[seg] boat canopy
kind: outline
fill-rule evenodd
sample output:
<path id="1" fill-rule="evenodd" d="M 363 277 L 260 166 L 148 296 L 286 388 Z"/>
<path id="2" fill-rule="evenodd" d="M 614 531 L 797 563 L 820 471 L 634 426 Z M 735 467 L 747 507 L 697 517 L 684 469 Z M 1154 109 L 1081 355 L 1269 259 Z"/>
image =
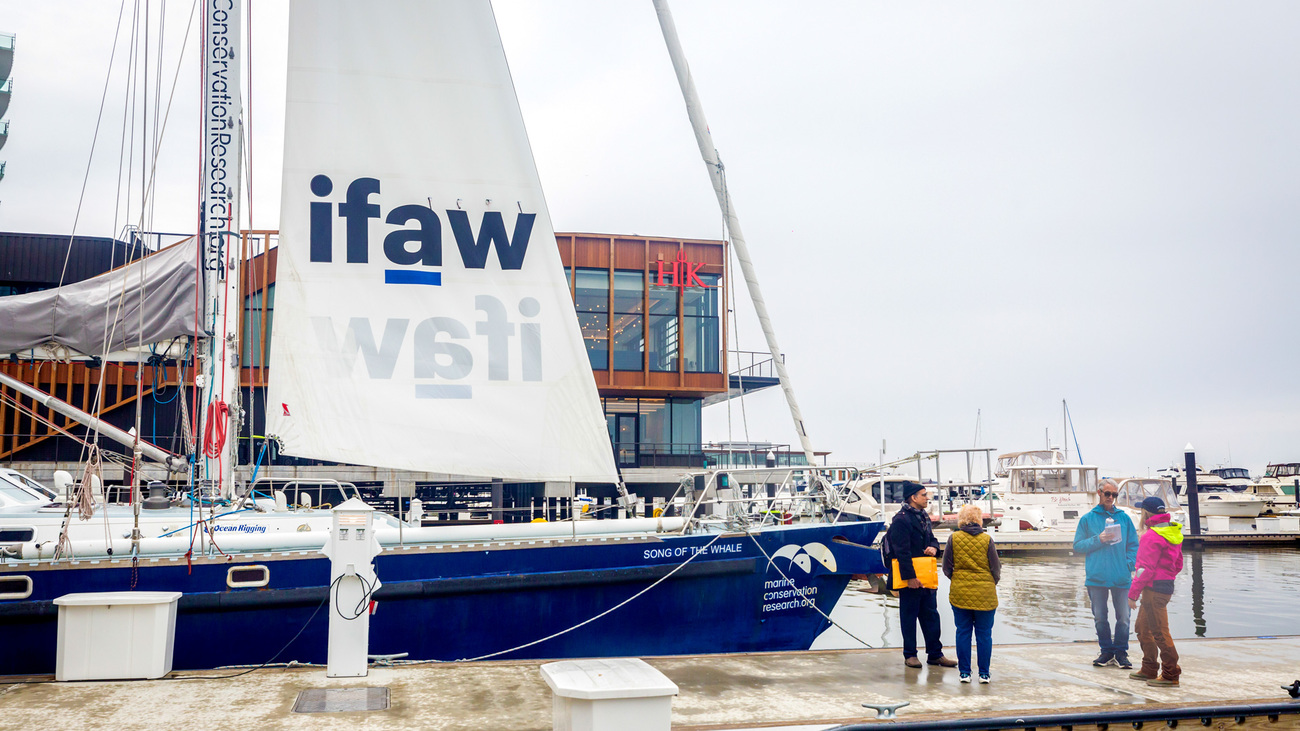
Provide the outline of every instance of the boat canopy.
<path id="1" fill-rule="evenodd" d="M 1009 493 L 1024 494 L 1094 492 L 1097 485 L 1097 467 L 1090 465 L 1034 465 L 1009 467 Z"/>

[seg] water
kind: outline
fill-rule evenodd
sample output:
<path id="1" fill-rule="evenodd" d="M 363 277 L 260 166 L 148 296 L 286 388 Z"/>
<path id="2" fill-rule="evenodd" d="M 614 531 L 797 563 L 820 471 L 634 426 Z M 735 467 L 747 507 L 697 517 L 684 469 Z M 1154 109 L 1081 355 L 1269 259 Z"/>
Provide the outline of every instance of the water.
<path id="1" fill-rule="evenodd" d="M 1300 634 L 1300 551 L 1289 549 L 1213 549 L 1202 552 L 1186 551 L 1184 568 L 1175 585 L 1175 591 L 1168 608 L 1171 632 L 1176 639 Z M 1000 603 L 993 632 L 994 643 L 1026 643 L 1095 640 L 1095 631 L 1084 583 L 1084 561 L 1082 556 L 1005 556 L 998 592 Z M 873 647 L 900 647 L 902 642 L 899 627 L 897 600 L 870 593 L 866 582 L 852 582 L 831 616 L 838 623 Z M 817 639 L 812 649 L 858 648 L 862 646 L 834 626 Z M 954 629 L 946 579 L 941 579 L 938 600 L 945 644 L 953 642 Z"/>

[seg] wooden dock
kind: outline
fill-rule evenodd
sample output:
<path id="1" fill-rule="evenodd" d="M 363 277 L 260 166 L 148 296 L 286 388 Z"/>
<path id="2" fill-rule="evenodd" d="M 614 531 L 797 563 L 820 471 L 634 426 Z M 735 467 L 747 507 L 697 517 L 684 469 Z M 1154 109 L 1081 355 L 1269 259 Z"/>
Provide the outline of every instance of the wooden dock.
<path id="1" fill-rule="evenodd" d="M 675 729 L 705 730 L 775 728 L 811 730 L 873 720 L 874 714 L 861 703 L 911 703 L 899 712 L 899 721 L 974 719 L 1011 714 L 1059 713 L 1074 709 L 1172 708 L 1192 704 L 1236 704 L 1290 701 L 1281 687 L 1300 677 L 1300 637 L 1178 640 L 1183 675 L 1180 688 L 1156 688 L 1128 678 L 1128 670 L 1092 667 L 1095 643 L 1003 645 L 994 649 L 992 685 L 960 684 L 955 668 L 906 669 L 899 649 L 645 658 L 680 687 L 672 712 Z M 538 669 L 542 661 L 376 667 L 366 679 L 327 679 L 322 667 L 268 668 L 236 676 L 237 671 L 180 674 L 154 681 L 57 683 L 53 682 L 0 683 L 0 729 L 55 728 L 70 731 L 100 729 L 214 728 L 222 731 L 296 729 L 404 729 L 548 731 L 552 726 L 551 695 Z M 388 710 L 305 714 L 293 711 L 299 692 L 313 688 L 388 688 Z M 1225 718 L 1215 728 L 1295 728 L 1300 714 L 1244 724 Z M 216 638 L 212 641 L 255 641 L 255 630 L 244 637 Z M 1148 723 L 1148 731 L 1167 724 Z"/>

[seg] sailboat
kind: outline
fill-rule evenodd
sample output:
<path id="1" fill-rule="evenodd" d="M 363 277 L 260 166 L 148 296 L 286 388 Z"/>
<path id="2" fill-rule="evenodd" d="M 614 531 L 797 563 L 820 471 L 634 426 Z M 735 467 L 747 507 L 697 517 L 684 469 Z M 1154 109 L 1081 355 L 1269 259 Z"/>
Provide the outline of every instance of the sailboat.
<path id="1" fill-rule="evenodd" d="M 519 479 L 619 481 L 533 161 L 489 1 L 360 3 L 337 0 L 297 1 L 291 5 L 283 203 L 267 431 L 287 454 L 363 464 Z M 384 549 L 374 561 L 383 585 L 373 596 L 369 652 L 423 661 L 647 655 L 804 649 L 830 624 L 829 613 L 853 575 L 883 571 L 873 544 L 879 522 L 833 523 L 826 503 L 817 522 L 782 526 L 752 520 L 720 501 L 719 474 L 704 475 L 683 516 L 494 526 L 415 527 L 388 515 L 375 531 Z M 314 529 L 232 535 L 202 551 L 185 551 L 166 536 L 85 540 L 74 557 L 47 557 L 33 541 L 19 541 L 0 550 L 0 675 L 47 673 L 54 669 L 57 623 L 54 599 L 70 592 L 129 590 L 180 591 L 174 659 L 176 669 L 263 664 L 276 660 L 325 661 L 326 614 L 335 610 L 327 560 L 317 552 L 325 531 Z M 205 289 L 208 297 L 224 289 L 221 246 L 203 248 L 218 255 Z M 255 518 L 278 521 L 274 500 Z M 238 343 L 211 327 L 221 349 Z"/>

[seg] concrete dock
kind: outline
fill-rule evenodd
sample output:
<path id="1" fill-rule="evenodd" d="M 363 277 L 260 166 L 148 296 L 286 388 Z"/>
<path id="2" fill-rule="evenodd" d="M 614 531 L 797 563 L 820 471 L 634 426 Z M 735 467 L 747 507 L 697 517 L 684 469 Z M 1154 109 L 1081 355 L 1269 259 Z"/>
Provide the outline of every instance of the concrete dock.
<path id="1" fill-rule="evenodd" d="M 992 685 L 960 685 L 956 669 L 905 669 L 899 649 L 817 651 L 786 653 L 645 658 L 681 688 L 673 704 L 674 729 L 825 728 L 875 717 L 860 704 L 909 702 L 899 720 L 1104 707 L 1132 704 L 1236 703 L 1289 700 L 1280 687 L 1300 677 L 1300 636 L 1179 641 L 1183 684 L 1167 690 L 1129 679 L 1127 670 L 1092 667 L 1095 643 L 1003 645 L 994 649 Z M 374 667 L 366 679 L 328 679 L 319 667 L 268 668 L 229 678 L 238 671 L 182 673 L 154 681 L 57 683 L 53 682 L 0 683 L 0 729 L 56 728 L 65 730 L 182 728 L 245 729 L 385 729 L 502 729 L 546 731 L 552 727 L 551 695 L 538 670 L 543 661 Z M 360 687 L 389 688 L 390 706 L 387 710 L 300 714 L 293 709 L 300 690 Z"/>

